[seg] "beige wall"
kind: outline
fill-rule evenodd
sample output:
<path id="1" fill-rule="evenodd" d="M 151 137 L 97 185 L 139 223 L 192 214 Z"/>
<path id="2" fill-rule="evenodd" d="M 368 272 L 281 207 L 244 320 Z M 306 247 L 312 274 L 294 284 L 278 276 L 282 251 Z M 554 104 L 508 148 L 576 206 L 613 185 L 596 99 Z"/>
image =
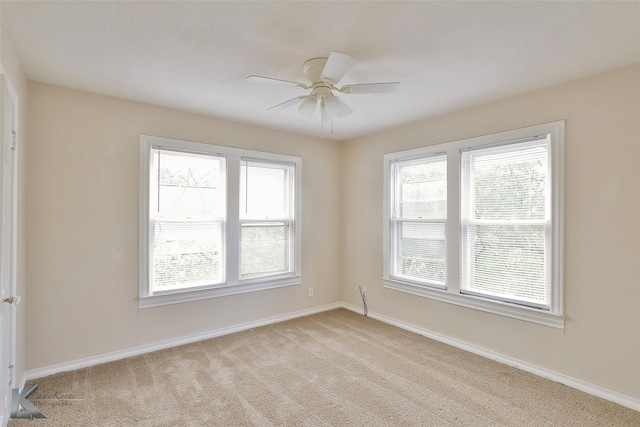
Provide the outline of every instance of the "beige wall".
<path id="1" fill-rule="evenodd" d="M 407 126 L 346 143 L 343 148 L 343 213 L 344 219 L 343 300 L 360 306 L 357 285 L 367 285 L 369 310 L 554 371 L 636 398 L 640 398 L 640 198 L 640 64 Z M 382 154 L 565 119 L 566 119 L 564 300 L 567 327 L 561 330 L 486 313 L 382 288 Z"/>
<path id="2" fill-rule="evenodd" d="M 340 145 L 336 142 L 284 133 L 29 81 L 29 117 L 28 234 L 29 284 L 27 370 L 241 324 L 336 302 L 340 296 Z M 140 133 L 301 156 L 303 160 L 302 262 L 303 266 L 303 285 L 153 308 L 138 309 L 138 249 L 139 137 Z M 307 289 L 314 286 L 314 298 L 307 298 Z"/>
<path id="3" fill-rule="evenodd" d="M 26 308 L 28 304 L 28 298 L 26 288 L 26 252 L 25 237 L 26 233 L 25 200 L 27 152 L 27 80 L 22 70 L 18 59 L 14 51 L 12 42 L 2 22 L 2 2 L 0 2 L 0 62 L 19 98 L 18 125 L 19 142 L 18 153 L 18 199 L 17 210 L 18 214 L 17 223 L 18 228 L 17 235 L 18 256 L 17 263 L 17 294 L 22 296 L 22 302 L 17 308 L 17 328 L 16 354 L 17 358 L 15 371 L 17 381 L 21 383 L 25 369 L 26 341 Z"/>

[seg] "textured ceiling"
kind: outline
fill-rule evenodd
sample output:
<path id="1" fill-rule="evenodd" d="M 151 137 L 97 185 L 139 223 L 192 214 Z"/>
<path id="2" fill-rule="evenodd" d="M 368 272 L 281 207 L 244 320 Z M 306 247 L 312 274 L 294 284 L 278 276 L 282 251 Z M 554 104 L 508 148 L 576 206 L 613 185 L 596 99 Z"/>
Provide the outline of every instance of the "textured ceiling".
<path id="1" fill-rule="evenodd" d="M 358 60 L 338 85 L 399 80 L 403 85 L 397 94 L 340 95 L 356 113 L 334 121 L 331 139 L 348 140 L 407 123 L 634 63 L 640 61 L 640 2 L 221 2 L 30 2 L 1 1 L 2 25 L 6 25 L 26 74 L 30 79 L 318 137 L 322 131 L 319 115 L 307 120 L 293 108 L 282 111 L 265 111 L 269 107 L 304 93 L 297 89 L 246 82 L 245 77 L 252 74 L 304 82 L 301 66 L 309 58 L 327 56 L 332 50 L 347 53 Z"/>

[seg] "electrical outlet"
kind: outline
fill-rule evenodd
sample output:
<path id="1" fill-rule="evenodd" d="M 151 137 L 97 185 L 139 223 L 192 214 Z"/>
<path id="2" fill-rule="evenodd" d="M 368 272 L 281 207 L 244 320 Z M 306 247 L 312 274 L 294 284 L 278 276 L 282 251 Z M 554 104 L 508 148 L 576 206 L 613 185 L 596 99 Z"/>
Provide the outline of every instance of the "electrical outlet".
<path id="1" fill-rule="evenodd" d="M 361 292 L 363 296 L 366 296 L 366 287 L 361 287 Z"/>
<path id="2" fill-rule="evenodd" d="M 308 297 L 313 297 L 314 295 L 314 289 L 313 287 L 309 287 L 308 290 Z"/>

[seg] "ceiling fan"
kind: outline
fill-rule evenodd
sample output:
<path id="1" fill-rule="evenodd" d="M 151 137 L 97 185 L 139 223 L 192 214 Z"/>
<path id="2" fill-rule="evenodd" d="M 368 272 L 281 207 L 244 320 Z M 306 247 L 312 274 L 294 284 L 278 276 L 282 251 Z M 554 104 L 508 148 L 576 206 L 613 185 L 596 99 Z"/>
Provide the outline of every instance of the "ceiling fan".
<path id="1" fill-rule="evenodd" d="M 400 82 L 392 82 L 353 84 L 337 87 L 336 85 L 353 65 L 357 61 L 350 56 L 339 52 L 331 52 L 328 58 L 314 58 L 305 62 L 302 67 L 307 83 L 303 83 L 254 75 L 250 75 L 246 79 L 250 81 L 295 87 L 304 90 L 311 90 L 309 94 L 296 97 L 271 107 L 266 110 L 282 110 L 299 104 L 298 111 L 306 117 L 312 117 L 316 111 L 319 104 L 323 123 L 326 118 L 330 119 L 343 117 L 353 113 L 350 107 L 340 98 L 333 93 L 334 91 L 346 94 L 363 94 L 392 93 L 399 90 Z"/>

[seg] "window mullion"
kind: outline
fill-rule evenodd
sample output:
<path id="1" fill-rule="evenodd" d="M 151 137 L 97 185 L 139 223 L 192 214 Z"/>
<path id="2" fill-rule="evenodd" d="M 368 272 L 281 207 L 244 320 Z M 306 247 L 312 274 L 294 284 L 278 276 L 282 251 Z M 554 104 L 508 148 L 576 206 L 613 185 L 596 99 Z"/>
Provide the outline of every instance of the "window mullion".
<path id="1" fill-rule="evenodd" d="M 446 247 L 446 263 L 447 267 L 446 276 L 446 288 L 448 292 L 456 294 L 460 293 L 460 252 L 461 248 L 460 239 L 460 199 L 459 195 L 460 181 L 460 151 L 454 148 L 452 148 L 447 151 L 447 222 L 445 227 Z"/>
<path id="2" fill-rule="evenodd" d="M 226 265 L 226 285 L 236 285 L 239 281 L 239 275 L 240 267 L 239 263 L 240 257 L 240 235 L 241 231 L 239 218 L 240 156 L 233 154 L 228 154 L 227 157 L 227 220 L 225 226 L 224 246 L 226 249 L 225 255 Z"/>
<path id="3" fill-rule="evenodd" d="M 149 166 L 149 173 L 146 177 L 146 186 L 144 196 L 146 199 L 146 203 L 145 207 L 146 211 L 146 225 L 148 231 L 147 238 L 145 243 L 147 248 L 153 248 L 156 224 L 156 219 L 157 205 L 151 206 L 150 200 L 158 200 L 158 174 L 159 166 L 156 161 L 155 156 L 150 155 L 150 150 L 145 150 L 144 155 Z M 151 294 L 155 291 L 154 287 L 155 279 L 154 268 L 155 262 L 153 249 L 148 251 L 149 256 L 144 259 L 144 267 L 147 279 L 145 280 L 146 292 Z"/>

